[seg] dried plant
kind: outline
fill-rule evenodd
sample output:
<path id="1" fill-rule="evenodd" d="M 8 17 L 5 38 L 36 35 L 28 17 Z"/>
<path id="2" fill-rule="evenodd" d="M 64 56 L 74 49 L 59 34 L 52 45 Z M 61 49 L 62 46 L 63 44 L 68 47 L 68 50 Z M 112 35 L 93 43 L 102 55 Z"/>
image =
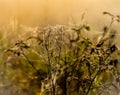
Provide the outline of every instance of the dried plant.
<path id="1" fill-rule="evenodd" d="M 114 21 L 114 19 L 118 21 L 119 16 L 115 16 L 107 12 L 103 13 L 111 16 L 112 20 L 109 26 L 104 27 L 103 35 L 99 42 L 95 45 L 94 44 L 91 40 L 87 38 L 82 36 L 81 33 L 85 30 L 89 31 L 90 27 L 87 25 L 80 25 L 78 28 L 77 26 L 70 28 L 72 27 L 62 25 L 50 26 L 40 29 L 37 30 L 35 35 L 29 37 L 25 40 L 23 40 L 16 42 L 14 46 L 11 48 L 7 50 L 7 51 L 11 52 L 21 58 L 25 58 L 25 60 L 26 60 L 24 64 L 30 64 L 34 71 L 33 79 L 36 80 L 36 75 L 37 77 L 37 84 L 39 81 L 40 89 L 40 95 L 94 95 L 119 95 L 120 85 L 120 72 L 118 68 L 119 66 L 119 58 L 117 58 L 119 55 L 119 50 L 118 50 L 116 45 L 113 40 L 115 39 L 115 34 L 116 32 L 111 30 L 111 27 Z M 34 54 L 37 58 L 35 59 L 39 59 L 39 63 L 36 63 L 30 59 L 30 54 Z M 108 34 L 109 31 L 109 36 Z M 44 66 L 42 67 L 39 66 Z"/>

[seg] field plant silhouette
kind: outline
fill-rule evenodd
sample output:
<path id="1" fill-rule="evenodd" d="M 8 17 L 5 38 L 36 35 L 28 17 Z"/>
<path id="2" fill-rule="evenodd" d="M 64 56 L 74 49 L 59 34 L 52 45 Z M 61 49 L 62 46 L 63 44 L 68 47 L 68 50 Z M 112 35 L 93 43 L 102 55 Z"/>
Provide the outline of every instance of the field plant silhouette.
<path id="1" fill-rule="evenodd" d="M 22 94 L 20 93 L 26 93 L 25 95 L 119 95 L 120 87 L 120 75 L 119 60 L 120 52 L 114 41 L 114 40 L 116 36 L 116 32 L 111 29 L 112 24 L 116 21 L 119 22 L 120 18 L 119 16 L 116 16 L 108 12 L 103 12 L 104 15 L 107 15 L 111 17 L 111 21 L 110 25 L 104 27 L 103 32 L 103 34 L 100 40 L 96 44 L 86 37 L 84 37 L 81 33 L 85 31 L 89 32 L 90 28 L 88 25 L 84 24 L 77 26 L 71 27 L 63 25 L 49 26 L 42 28 L 37 29 L 35 33 L 35 36 L 34 34 L 26 39 L 17 41 L 13 46 L 7 50 L 7 53 L 14 57 L 16 62 L 12 63 L 11 64 L 12 69 L 16 69 L 16 71 L 17 75 L 11 75 L 15 77 L 11 80 L 16 83 L 13 84 L 20 86 L 19 87 L 19 89 L 14 90 L 11 95 L 24 95 Z"/>

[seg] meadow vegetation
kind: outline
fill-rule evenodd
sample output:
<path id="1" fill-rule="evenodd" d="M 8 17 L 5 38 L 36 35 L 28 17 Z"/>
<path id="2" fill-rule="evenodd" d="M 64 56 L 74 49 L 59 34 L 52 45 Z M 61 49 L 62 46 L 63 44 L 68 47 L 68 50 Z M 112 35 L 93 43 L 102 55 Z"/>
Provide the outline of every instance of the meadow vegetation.
<path id="1" fill-rule="evenodd" d="M 14 29 L 9 27 L 5 28 L 5 27 L 1 28 L 0 41 L 0 49 L 1 53 L 0 58 L 0 95 L 119 95 L 120 87 L 120 53 L 119 48 L 114 41 L 116 37 L 116 31 L 111 30 L 111 27 L 116 21 L 119 22 L 120 18 L 118 15 L 116 16 L 108 12 L 103 12 L 104 15 L 109 16 L 111 20 L 110 24 L 104 27 L 101 38 L 96 42 L 90 39 L 86 36 L 84 36 L 84 32 L 90 32 L 91 27 L 86 24 L 82 23 L 81 25 L 77 26 L 58 25 L 52 26 L 38 27 L 34 29 L 30 29 L 30 32 L 26 32 L 24 27 L 17 24 Z M 10 35 L 8 34 L 16 30 L 15 34 Z M 8 32 L 1 33 L 6 30 Z"/>

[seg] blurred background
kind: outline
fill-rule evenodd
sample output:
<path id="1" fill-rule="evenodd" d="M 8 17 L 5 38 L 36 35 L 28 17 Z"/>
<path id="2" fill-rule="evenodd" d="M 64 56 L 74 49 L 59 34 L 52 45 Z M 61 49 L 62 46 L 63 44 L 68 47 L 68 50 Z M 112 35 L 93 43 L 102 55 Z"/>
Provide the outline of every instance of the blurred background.
<path id="1" fill-rule="evenodd" d="M 90 24 L 93 28 L 97 30 L 101 28 L 106 23 L 110 23 L 107 21 L 111 18 L 107 17 L 104 17 L 102 14 L 103 11 L 107 11 L 112 13 L 116 15 L 116 14 L 120 14 L 120 0 L 0 0 L 0 25 L 8 24 L 11 19 L 17 19 L 19 23 L 26 25 L 33 26 L 40 25 L 53 24 L 51 25 L 58 24 L 69 24 L 72 22 L 76 23 L 80 23 L 80 19 L 82 14 L 85 13 L 85 22 Z"/>

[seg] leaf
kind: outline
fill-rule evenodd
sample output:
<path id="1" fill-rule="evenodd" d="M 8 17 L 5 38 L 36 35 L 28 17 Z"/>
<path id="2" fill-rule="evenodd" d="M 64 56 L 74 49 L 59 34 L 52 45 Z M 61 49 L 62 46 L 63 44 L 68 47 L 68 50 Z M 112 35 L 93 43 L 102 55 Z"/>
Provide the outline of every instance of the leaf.
<path id="1" fill-rule="evenodd" d="M 76 42 L 76 40 L 70 40 L 71 44 L 72 43 Z"/>
<path id="2" fill-rule="evenodd" d="M 95 49 L 93 48 L 92 47 L 90 53 L 91 55 L 94 51 L 95 53 Z"/>
<path id="3" fill-rule="evenodd" d="M 114 46 L 113 44 L 110 48 L 110 52 L 112 53 L 115 52 L 116 48 L 115 44 Z"/>
<path id="4" fill-rule="evenodd" d="M 80 32 L 81 30 L 81 28 L 73 28 L 71 29 L 77 32 Z"/>
<path id="5" fill-rule="evenodd" d="M 15 43 L 15 46 L 27 49 L 31 47 L 26 44 L 28 43 L 24 43 L 21 39 L 21 41 L 17 41 L 19 42 Z"/>
<path id="6" fill-rule="evenodd" d="M 109 63 L 109 65 L 113 65 L 113 61 L 112 59 Z"/>
<path id="7" fill-rule="evenodd" d="M 89 69 L 90 67 L 90 63 L 88 62 L 86 62 L 86 65 Z"/>
<path id="8" fill-rule="evenodd" d="M 108 12 L 103 12 L 103 14 L 108 14 Z"/>
<path id="9" fill-rule="evenodd" d="M 17 50 L 13 51 L 13 55 L 14 54 L 18 56 L 22 55 L 21 54 L 20 51 L 15 51 Z"/>
<path id="10" fill-rule="evenodd" d="M 120 83 L 120 78 L 118 78 L 120 77 L 116 78 L 116 82 Z"/>
<path id="11" fill-rule="evenodd" d="M 104 15 L 108 14 L 110 16 L 114 17 L 114 15 L 108 12 L 103 12 Z"/>
<path id="12" fill-rule="evenodd" d="M 90 26 L 86 25 L 83 27 L 88 31 L 90 31 Z"/>
<path id="13" fill-rule="evenodd" d="M 120 19 L 116 19 L 116 20 L 119 24 L 120 20 Z"/>
<path id="14" fill-rule="evenodd" d="M 114 66 L 117 67 L 118 61 L 118 59 L 115 59 L 114 62 Z"/>
<path id="15" fill-rule="evenodd" d="M 120 15 L 115 16 L 119 19 L 120 19 Z"/>
<path id="16" fill-rule="evenodd" d="M 97 47 L 101 47 L 104 43 L 104 41 L 103 41 L 99 43 L 95 46 Z"/>
<path id="17" fill-rule="evenodd" d="M 17 52 L 17 56 L 20 56 L 21 53 L 19 52 Z"/>

